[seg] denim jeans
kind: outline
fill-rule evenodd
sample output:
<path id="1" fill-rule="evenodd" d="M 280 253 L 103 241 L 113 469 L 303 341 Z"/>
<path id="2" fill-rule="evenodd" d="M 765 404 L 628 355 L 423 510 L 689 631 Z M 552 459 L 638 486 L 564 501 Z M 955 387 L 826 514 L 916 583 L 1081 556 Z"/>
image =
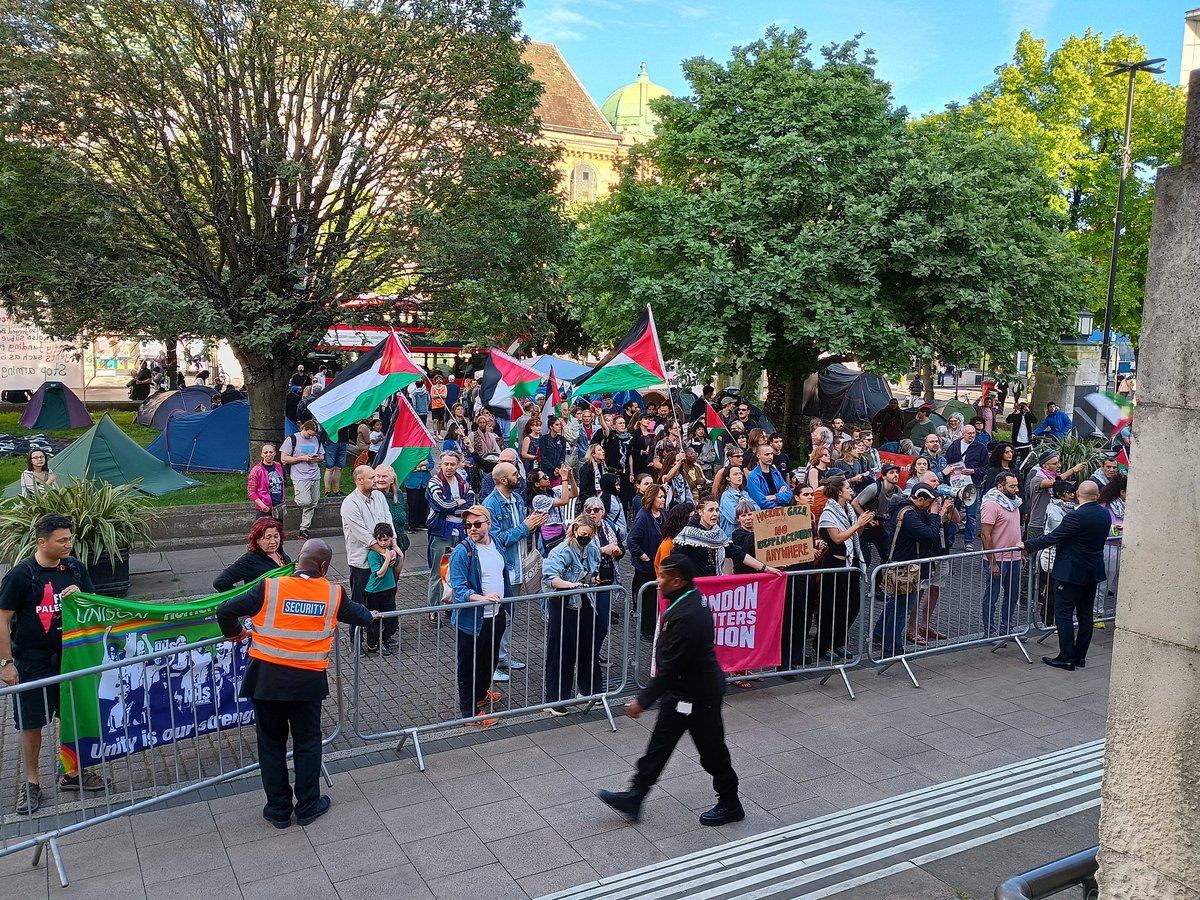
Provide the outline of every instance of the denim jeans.
<path id="1" fill-rule="evenodd" d="M 1011 634 L 1011 617 L 1020 597 L 1020 588 L 1022 565 L 1020 560 L 998 562 L 1000 573 L 998 577 L 991 575 L 991 561 L 985 560 L 987 582 L 985 584 L 982 610 L 984 629 L 986 636 L 1006 635 Z M 1003 591 L 1004 601 L 1000 613 L 1000 630 L 996 626 L 996 603 Z"/>
<path id="2" fill-rule="evenodd" d="M 881 645 L 885 656 L 897 655 L 903 652 L 905 644 L 905 634 L 909 615 L 914 608 L 919 595 L 919 590 L 904 594 L 885 595 L 884 607 L 873 628 L 873 641 Z"/>
<path id="3" fill-rule="evenodd" d="M 970 545 L 974 543 L 979 524 L 979 516 L 982 496 L 982 492 L 978 492 L 976 497 L 974 503 L 964 508 L 960 507 L 960 511 L 963 512 L 965 521 L 964 530 L 964 543 Z"/>

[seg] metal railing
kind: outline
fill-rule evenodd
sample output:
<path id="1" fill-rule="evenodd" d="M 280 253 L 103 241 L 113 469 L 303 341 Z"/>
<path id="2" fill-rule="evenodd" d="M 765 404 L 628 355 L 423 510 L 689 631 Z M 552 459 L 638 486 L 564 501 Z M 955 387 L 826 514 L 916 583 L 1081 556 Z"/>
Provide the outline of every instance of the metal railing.
<path id="1" fill-rule="evenodd" d="M 861 663 L 863 650 L 860 615 L 864 605 L 866 573 L 856 566 L 788 571 L 781 632 L 780 665 L 772 668 L 760 668 L 727 673 L 727 682 L 733 684 L 768 678 L 790 678 L 802 675 L 821 675 L 821 686 L 835 675 L 840 677 L 850 698 L 857 699 L 847 673 Z M 639 591 L 631 629 L 634 635 L 640 634 L 643 615 L 657 617 L 659 604 L 656 585 L 650 582 Z M 652 642 L 643 640 L 641 650 L 632 654 L 632 680 L 642 688 L 646 685 L 645 674 L 649 672 L 648 657 Z"/>
<path id="2" fill-rule="evenodd" d="M 368 641 L 356 645 L 353 652 L 353 692 L 351 726 L 356 737 L 367 742 L 398 739 L 397 752 L 411 739 L 420 770 L 426 768 L 419 736 L 425 732 L 459 726 L 488 727 L 500 719 L 546 710 L 565 716 L 573 707 L 601 705 L 613 730 L 617 730 L 609 699 L 625 689 L 631 645 L 630 619 L 620 584 L 568 591 L 512 597 L 497 605 L 487 601 L 449 605 L 435 610 L 416 608 L 383 613 Z M 417 697 L 398 691 L 389 697 L 372 697 L 371 686 L 380 683 L 410 685 Z M 508 667 L 500 658 L 500 639 L 507 631 Z M 464 623 L 464 628 L 445 618 L 450 611 Z M 611 609 L 621 607 L 616 626 L 611 623 Z M 478 610 L 479 627 L 472 631 Z"/>
<path id="3" fill-rule="evenodd" d="M 1098 886 L 1094 876 L 1098 870 L 1098 847 L 1093 847 L 1022 874 L 1010 878 L 997 887 L 994 893 L 994 900 L 1043 900 L 1072 887 L 1082 887 L 1084 900 L 1095 900 L 1098 896 Z"/>
<path id="4" fill-rule="evenodd" d="M 908 660 L 974 646 L 991 645 L 993 653 L 1014 643 L 1027 662 L 1033 662 L 1022 642 L 1032 626 L 1028 587 L 1030 579 L 1022 575 L 1021 549 L 1012 547 L 881 564 L 872 572 L 866 628 L 870 628 L 868 658 L 878 667 L 880 675 L 899 662 L 916 688 L 921 686 Z M 906 579 L 917 566 L 920 577 Z M 1006 560 L 1001 557 L 1015 554 L 1017 559 Z"/>
<path id="5" fill-rule="evenodd" d="M 1030 594 L 1034 609 L 1033 629 L 1042 632 L 1037 641 L 1040 645 L 1056 632 L 1052 570 L 1056 547 L 1036 552 L 1030 559 Z M 1121 551 L 1123 544 L 1120 540 L 1104 544 L 1104 562 L 1106 578 L 1097 585 L 1093 621 L 1096 627 L 1102 628 L 1116 620 L 1119 585 Z"/>
<path id="6" fill-rule="evenodd" d="M 17 765 L 0 767 L 0 797 L 16 799 L 27 776 L 23 722 L 41 723 L 36 709 L 51 710 L 58 704 L 70 709 L 77 724 L 92 713 L 116 741 L 99 744 L 80 734 L 63 745 L 54 720 L 39 729 L 41 749 L 35 766 L 42 794 L 40 806 L 5 815 L 0 830 L 0 857 L 33 848 L 35 867 L 48 848 L 64 888 L 69 884 L 59 838 L 257 771 L 258 767 L 251 701 L 241 699 L 242 678 L 233 660 L 232 645 L 224 638 L 215 638 L 154 653 L 128 657 L 85 669 L 0 688 L 0 705 L 7 712 L 10 696 L 15 716 L 5 715 L 0 730 L 0 760 L 15 748 Z M 333 658 L 334 691 L 323 707 L 322 746 L 328 745 L 339 736 L 344 702 L 336 641 Z M 78 787 L 64 788 L 58 780 L 60 747 L 78 762 Z M 218 723 L 215 699 L 223 695 L 234 698 L 236 711 L 229 721 Z M 84 778 L 93 775 L 99 788 L 87 791 Z M 176 708 L 192 710 L 189 718 L 176 718 Z M 155 719 L 155 708 L 168 710 L 167 720 Z M 331 787 L 332 776 L 322 763 L 322 775 Z M 155 693 L 166 700 L 155 704 Z"/>

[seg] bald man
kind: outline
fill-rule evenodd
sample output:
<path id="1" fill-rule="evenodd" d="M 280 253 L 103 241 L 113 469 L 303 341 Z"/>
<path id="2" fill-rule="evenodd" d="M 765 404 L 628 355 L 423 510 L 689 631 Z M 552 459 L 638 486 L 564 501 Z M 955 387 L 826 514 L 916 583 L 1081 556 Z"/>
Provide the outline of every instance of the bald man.
<path id="1" fill-rule="evenodd" d="M 1055 622 L 1059 639 L 1059 651 L 1056 657 L 1042 657 L 1043 664 L 1068 671 L 1086 666 L 1086 656 L 1093 633 L 1094 604 L 1097 585 L 1105 579 L 1103 550 L 1111 528 L 1111 519 L 1107 510 L 1098 504 L 1099 488 L 1094 482 L 1084 481 L 1077 491 L 1078 507 L 1067 514 L 1057 528 L 1049 533 L 1024 542 L 1023 549 L 1029 554 L 1057 545 L 1053 569 Z M 1078 620 L 1073 628 L 1072 615 Z"/>
<path id="2" fill-rule="evenodd" d="M 267 801 L 262 813 L 265 820 L 280 829 L 290 827 L 293 813 L 301 827 L 310 824 L 330 809 L 330 798 L 320 794 L 322 701 L 328 696 L 327 668 L 336 622 L 366 628 L 377 617 L 360 604 L 345 601 L 342 587 L 326 580 L 332 553 L 326 541 L 312 538 L 303 545 L 292 576 L 265 579 L 223 603 L 215 610 L 221 632 L 236 644 L 251 638 L 241 695 L 252 702 L 255 712 L 260 774 Z M 290 733 L 294 750 L 295 790 L 288 781 L 287 748 Z M 249 635 L 243 628 L 244 618 L 251 618 L 254 630 Z"/>
<path id="3" fill-rule="evenodd" d="M 523 498 L 526 493 L 526 475 L 518 454 L 515 448 L 506 448 L 499 453 L 498 463 L 507 463 L 513 465 L 517 472 L 519 479 L 517 491 Z M 494 468 L 493 471 L 485 474 L 482 480 L 479 497 L 481 503 L 496 489 Z"/>
<path id="4" fill-rule="evenodd" d="M 348 565 L 351 600 L 365 606 L 366 596 L 366 587 L 370 574 L 366 559 L 369 549 L 374 540 L 374 529 L 377 524 L 393 522 L 384 492 L 375 490 L 375 473 L 372 467 L 364 465 L 355 468 L 354 473 L 355 490 L 346 496 L 341 503 L 340 511 Z"/>

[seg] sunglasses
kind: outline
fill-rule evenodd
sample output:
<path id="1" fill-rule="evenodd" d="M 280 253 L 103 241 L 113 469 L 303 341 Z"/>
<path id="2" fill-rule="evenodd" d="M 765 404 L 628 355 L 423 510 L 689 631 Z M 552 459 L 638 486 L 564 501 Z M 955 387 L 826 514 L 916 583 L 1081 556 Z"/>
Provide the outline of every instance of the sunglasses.
<path id="1" fill-rule="evenodd" d="M 476 521 L 468 522 L 464 523 L 464 527 L 468 530 L 473 530 L 481 528 L 486 524 L 486 520 L 478 520 Z"/>

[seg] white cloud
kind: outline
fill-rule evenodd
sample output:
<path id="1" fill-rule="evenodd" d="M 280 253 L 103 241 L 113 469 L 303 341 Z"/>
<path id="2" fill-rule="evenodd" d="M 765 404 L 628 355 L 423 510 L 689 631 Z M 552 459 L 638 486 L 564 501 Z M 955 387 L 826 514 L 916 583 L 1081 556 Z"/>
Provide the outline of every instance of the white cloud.
<path id="1" fill-rule="evenodd" d="M 557 43 L 561 42 L 585 40 L 590 32 L 603 28 L 601 23 L 578 10 L 579 0 L 530 0 L 521 18 L 525 33 L 534 39 Z M 610 9 L 619 9 L 618 4 L 593 0 L 587 5 L 593 7 L 600 6 Z"/>
<path id="2" fill-rule="evenodd" d="M 682 17 L 686 19 L 697 20 L 705 18 L 709 16 L 711 12 L 710 8 L 684 3 L 680 3 L 676 5 L 676 12 Z"/>
<path id="3" fill-rule="evenodd" d="M 1057 0 L 1001 0 L 1001 7 L 1004 11 L 1008 19 L 1008 24 L 1014 36 L 1024 30 L 1029 30 L 1036 35 L 1044 28 L 1053 12 Z"/>

